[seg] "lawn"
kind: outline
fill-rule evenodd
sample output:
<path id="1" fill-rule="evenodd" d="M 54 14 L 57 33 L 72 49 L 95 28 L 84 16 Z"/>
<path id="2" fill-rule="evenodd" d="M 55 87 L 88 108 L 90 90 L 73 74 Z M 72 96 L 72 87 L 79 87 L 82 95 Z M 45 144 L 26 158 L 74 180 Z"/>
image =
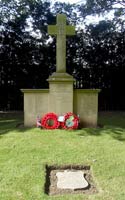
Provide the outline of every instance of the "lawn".
<path id="1" fill-rule="evenodd" d="M 125 200 L 125 113 L 112 113 L 101 113 L 99 116 L 99 124 L 104 125 L 103 127 L 99 128 L 87 128 L 75 131 L 53 130 L 54 131 L 43 130 L 36 128 L 30 128 L 32 129 L 24 128 L 18 124 L 22 122 L 22 118 L 18 114 L 12 115 L 0 115 L 0 200 L 77 200 Z M 45 164 L 52 165 L 56 164 L 59 165 L 71 164 L 90 165 L 91 167 L 95 182 L 99 192 L 97 194 L 87 195 L 73 195 L 53 196 L 49 196 L 44 192 L 45 178 Z"/>

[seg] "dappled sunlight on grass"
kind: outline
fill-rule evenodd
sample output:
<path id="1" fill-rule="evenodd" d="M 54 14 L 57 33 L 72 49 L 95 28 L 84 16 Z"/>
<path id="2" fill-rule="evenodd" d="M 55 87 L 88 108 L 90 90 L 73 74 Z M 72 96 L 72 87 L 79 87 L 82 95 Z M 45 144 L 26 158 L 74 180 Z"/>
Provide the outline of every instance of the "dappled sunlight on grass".
<path id="1" fill-rule="evenodd" d="M 124 185 L 125 175 L 124 171 L 125 161 L 124 157 L 125 153 L 125 128 L 120 127 L 120 119 L 119 115 L 112 118 L 113 120 L 109 122 L 109 114 L 106 122 L 106 117 L 100 119 L 104 126 L 96 128 L 86 128 L 74 131 L 58 130 L 46 130 L 34 127 L 30 128 L 24 128 L 22 118 L 9 118 L 1 119 L 0 134 L 0 195 L 0 200 L 11 200 L 23 199 L 27 200 L 31 199 L 38 200 L 45 200 L 49 199 L 66 200 L 86 199 L 93 200 L 106 200 L 110 199 L 117 200 L 121 200 L 125 199 L 125 187 Z M 45 168 L 46 164 L 51 165 L 55 164 L 60 165 L 70 164 L 79 165 L 90 165 L 92 169 L 94 180 L 100 193 L 91 196 L 83 195 L 68 195 L 53 197 L 49 197 L 44 193 L 45 175 Z M 118 126 L 115 125 L 116 118 Z"/>
<path id="2" fill-rule="evenodd" d="M 3 124 L 7 123 L 11 122 L 9 123 L 13 122 L 17 122 L 17 120 L 15 119 L 7 119 L 1 120 L 0 118 L 0 124 L 5 123 Z"/>
<path id="3" fill-rule="evenodd" d="M 94 136 L 102 136 L 108 134 L 106 135 L 110 136 L 115 139 L 121 141 L 125 141 L 125 129 L 123 128 L 112 126 L 105 126 L 102 128 L 86 128 L 82 130 L 84 131 L 80 131 L 78 135 L 83 136 L 83 135 L 85 136 L 89 135 Z"/>

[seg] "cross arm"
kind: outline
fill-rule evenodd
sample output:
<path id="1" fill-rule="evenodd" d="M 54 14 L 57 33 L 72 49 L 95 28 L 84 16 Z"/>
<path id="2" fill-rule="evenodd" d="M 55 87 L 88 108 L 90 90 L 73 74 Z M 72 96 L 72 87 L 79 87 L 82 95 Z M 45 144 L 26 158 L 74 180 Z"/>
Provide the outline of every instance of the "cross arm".
<path id="1" fill-rule="evenodd" d="M 67 25 L 66 28 L 66 34 L 69 35 L 75 35 L 75 27 L 70 25 Z"/>
<path id="2" fill-rule="evenodd" d="M 57 25 L 49 25 L 48 28 L 48 33 L 51 35 L 56 35 L 57 33 Z"/>

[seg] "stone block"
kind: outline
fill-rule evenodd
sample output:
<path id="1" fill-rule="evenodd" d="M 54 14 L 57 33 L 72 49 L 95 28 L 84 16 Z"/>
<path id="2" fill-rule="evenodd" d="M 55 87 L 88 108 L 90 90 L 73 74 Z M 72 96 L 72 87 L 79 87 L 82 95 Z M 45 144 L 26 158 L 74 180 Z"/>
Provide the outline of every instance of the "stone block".
<path id="1" fill-rule="evenodd" d="M 57 172 L 56 175 L 58 179 L 57 183 L 57 187 L 61 189 L 71 189 L 73 190 L 78 189 L 82 189 L 88 187 L 88 183 L 84 177 L 84 173 L 81 171 L 80 170 L 76 171 L 72 172 L 74 171 L 69 171 L 65 170 L 64 172 Z"/>
<path id="2" fill-rule="evenodd" d="M 41 117 L 48 112 L 49 112 L 48 107 L 49 91 L 50 90 L 40 89 L 23 89 L 21 90 L 24 94 L 24 125 L 27 126 L 32 126 L 36 125 L 36 119 L 38 115 L 41 119 Z"/>
<path id="3" fill-rule="evenodd" d="M 74 113 L 80 116 L 80 123 L 81 127 L 95 127 L 97 126 L 98 116 L 98 93 L 101 91 L 98 89 L 74 89 L 73 110 Z"/>

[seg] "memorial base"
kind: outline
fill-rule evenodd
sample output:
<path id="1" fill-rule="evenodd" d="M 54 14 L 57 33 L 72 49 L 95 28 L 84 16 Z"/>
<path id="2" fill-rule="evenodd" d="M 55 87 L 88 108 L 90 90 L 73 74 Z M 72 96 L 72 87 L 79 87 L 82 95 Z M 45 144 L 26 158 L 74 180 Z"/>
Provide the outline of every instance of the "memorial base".
<path id="1" fill-rule="evenodd" d="M 80 127 L 95 127 L 97 126 L 98 116 L 98 93 L 101 91 L 97 89 L 73 89 L 73 84 L 74 80 L 73 77 L 66 73 L 55 73 L 51 76 L 50 76 L 48 80 L 49 84 L 49 88 L 48 90 L 42 89 L 24 89 L 20 90 L 24 93 L 24 125 L 30 127 L 36 125 L 36 119 L 38 115 L 41 119 L 46 113 L 50 112 L 54 112 L 59 115 L 63 115 L 68 112 L 72 112 L 80 117 Z"/>

